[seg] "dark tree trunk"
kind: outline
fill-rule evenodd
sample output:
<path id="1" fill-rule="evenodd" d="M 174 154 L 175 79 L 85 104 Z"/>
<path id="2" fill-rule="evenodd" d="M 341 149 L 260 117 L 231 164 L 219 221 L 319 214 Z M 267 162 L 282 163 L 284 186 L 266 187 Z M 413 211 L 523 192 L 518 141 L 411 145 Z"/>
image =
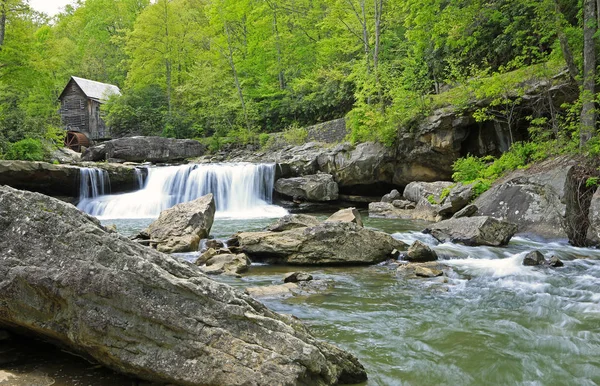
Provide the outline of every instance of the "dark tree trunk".
<path id="1" fill-rule="evenodd" d="M 1 50 L 4 43 L 5 34 L 6 18 L 6 7 L 6 2 L 5 0 L 1 0 L 0 3 L 0 50 Z"/>
<path id="2" fill-rule="evenodd" d="M 580 146 L 585 145 L 591 138 L 595 131 L 596 120 L 595 99 L 596 54 L 595 41 L 594 36 L 597 30 L 596 7 L 596 0 L 584 0 L 584 63 L 583 78 L 582 101 L 583 102 L 581 116 L 580 142 Z"/>

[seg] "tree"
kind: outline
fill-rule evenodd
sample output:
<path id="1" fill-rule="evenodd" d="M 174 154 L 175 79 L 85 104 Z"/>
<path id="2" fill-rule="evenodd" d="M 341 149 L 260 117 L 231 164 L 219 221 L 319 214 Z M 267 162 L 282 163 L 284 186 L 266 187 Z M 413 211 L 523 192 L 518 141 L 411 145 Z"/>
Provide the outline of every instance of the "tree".
<path id="1" fill-rule="evenodd" d="M 595 133 L 597 113 L 596 114 L 595 97 L 596 67 L 596 43 L 594 37 L 597 31 L 598 19 L 596 13 L 596 0 L 583 0 L 583 37 L 584 41 L 583 60 L 584 64 L 583 71 L 582 106 L 581 116 L 580 145 L 582 147 L 588 142 Z"/>

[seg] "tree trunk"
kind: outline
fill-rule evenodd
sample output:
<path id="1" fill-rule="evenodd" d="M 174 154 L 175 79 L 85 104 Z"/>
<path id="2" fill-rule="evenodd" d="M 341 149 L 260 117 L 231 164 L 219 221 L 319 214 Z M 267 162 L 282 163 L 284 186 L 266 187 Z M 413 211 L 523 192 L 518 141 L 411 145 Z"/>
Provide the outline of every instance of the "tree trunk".
<path id="1" fill-rule="evenodd" d="M 568 40 L 563 30 L 562 25 L 562 12 L 559 5 L 558 0 L 554 0 L 556 15 L 557 34 L 558 36 L 563 57 L 567 65 L 568 70 L 570 78 L 575 82 L 577 82 L 577 78 L 579 75 L 579 71 L 575 62 L 571 51 L 569 45 Z M 600 0 L 595 0 L 599 2 Z"/>
<path id="2" fill-rule="evenodd" d="M 166 92 L 168 108 L 168 113 L 169 117 L 171 116 L 172 106 L 172 73 L 171 52 L 169 32 L 169 15 L 168 2 L 163 0 L 164 18 L 165 47 L 165 70 Z"/>
<path id="3" fill-rule="evenodd" d="M 375 10 L 375 39 L 373 57 L 373 67 L 375 79 L 375 86 L 377 90 L 378 96 L 378 101 L 381 105 L 382 111 L 384 108 L 383 99 L 382 95 L 382 91 L 380 85 L 378 69 L 379 56 L 381 41 L 380 43 L 381 33 L 381 21 L 383 9 L 383 0 L 374 0 Z"/>
<path id="4" fill-rule="evenodd" d="M 3 45 L 5 36 L 6 16 L 7 11 L 6 8 L 6 0 L 0 0 L 0 49 L 1 51 Z"/>
<path id="5" fill-rule="evenodd" d="M 227 41 L 228 49 L 228 54 L 227 58 L 234 78 L 234 81 L 243 111 L 245 123 L 247 130 L 250 131 L 250 126 L 245 102 L 241 85 L 238 75 L 234 60 L 233 49 L 229 28 L 229 27 L 226 21 L 224 27 Z"/>
<path id="6" fill-rule="evenodd" d="M 278 73 L 279 89 L 284 90 L 286 86 L 285 77 L 283 69 L 282 59 L 281 40 L 279 32 L 277 16 L 277 10 L 276 5 L 267 0 L 267 2 L 273 13 L 273 31 L 275 35 L 275 43 L 277 54 L 278 69 Z"/>
<path id="7" fill-rule="evenodd" d="M 582 101 L 583 102 L 581 116 L 580 141 L 580 147 L 586 144 L 591 138 L 595 131 L 596 121 L 595 98 L 596 53 L 595 42 L 594 36 L 597 30 L 596 9 L 596 0 L 584 0 L 584 63 L 583 78 Z"/>

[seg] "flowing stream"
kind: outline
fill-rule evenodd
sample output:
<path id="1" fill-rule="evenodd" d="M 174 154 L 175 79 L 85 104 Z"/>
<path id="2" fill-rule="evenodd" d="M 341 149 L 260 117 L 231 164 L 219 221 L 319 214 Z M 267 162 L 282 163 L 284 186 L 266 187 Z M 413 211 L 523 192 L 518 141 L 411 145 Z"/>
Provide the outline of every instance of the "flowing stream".
<path id="1" fill-rule="evenodd" d="M 600 385 L 600 250 L 570 247 L 563 240 L 545 241 L 516 236 L 505 248 L 470 247 L 449 243 L 439 243 L 430 236 L 419 232 L 426 226 L 423 222 L 366 218 L 366 213 L 364 219 L 366 226 L 382 230 L 409 244 L 418 239 L 430 245 L 451 269 L 446 278 L 410 279 L 396 273 L 395 266 L 385 265 L 346 268 L 294 267 L 255 265 L 241 279 L 219 276 L 214 278 L 241 289 L 251 286 L 281 284 L 284 273 L 300 269 L 311 272 L 314 277 L 331 283 L 328 290 L 302 296 L 261 298 L 261 302 L 278 312 L 291 314 L 303 320 L 317 336 L 353 352 L 367 368 L 370 379 L 366 385 Z M 212 236 L 223 239 L 240 230 L 259 230 L 274 221 L 267 219 L 219 219 L 213 224 Z M 562 268 L 528 267 L 522 265 L 524 253 L 536 249 L 548 257 L 556 255 L 566 264 Z M 137 220 L 121 220 L 116 222 L 119 231 L 131 233 L 146 225 Z M 191 262 L 199 254 L 179 255 Z"/>
<path id="2" fill-rule="evenodd" d="M 242 278 L 219 276 L 213 277 L 241 289 L 250 286 L 281 284 L 284 273 L 302 269 L 330 284 L 327 289 L 299 296 L 260 298 L 273 310 L 294 315 L 304 321 L 318 338 L 329 341 L 355 354 L 366 367 L 369 375 L 368 385 L 600 385 L 600 250 L 571 247 L 561 240 L 536 240 L 522 236 L 516 237 L 505 248 L 469 247 L 448 243 L 439 243 L 430 236 L 419 232 L 426 224 L 418 221 L 373 219 L 364 216 L 365 226 L 382 230 L 407 243 L 420 240 L 431 246 L 449 268 L 447 276 L 433 279 L 410 279 L 396 272 L 396 265 L 387 264 L 368 267 L 334 268 L 254 265 Z M 89 188 L 79 207 L 102 218 L 105 224 L 115 224 L 120 233 L 131 235 L 146 227 L 161 210 L 182 201 L 193 199 L 210 191 L 214 193 L 218 211 L 211 233 L 214 238 L 225 239 L 237 231 L 262 229 L 285 211 L 269 203 L 274 174 L 272 165 L 224 164 L 151 168 L 142 190 L 134 193 L 110 196 Z M 562 268 L 526 267 L 521 264 L 526 251 L 540 250 L 548 258 L 555 254 L 566 264 Z M 95 380 L 94 385 L 129 385 L 117 377 L 108 381 Z M 192 261 L 198 256 L 197 252 L 177 256 Z"/>

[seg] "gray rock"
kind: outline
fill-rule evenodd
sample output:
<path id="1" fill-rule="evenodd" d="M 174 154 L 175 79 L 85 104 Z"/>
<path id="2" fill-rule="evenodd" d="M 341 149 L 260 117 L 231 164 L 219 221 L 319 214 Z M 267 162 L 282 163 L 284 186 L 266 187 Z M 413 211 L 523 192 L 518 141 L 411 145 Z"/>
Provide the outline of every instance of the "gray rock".
<path id="1" fill-rule="evenodd" d="M 325 222 L 316 226 L 301 228 L 280 232 L 245 232 L 237 235 L 242 249 L 254 262 L 261 261 L 279 264 L 304 265 L 355 265 L 376 264 L 389 258 L 393 249 L 404 250 L 407 246 L 400 241 L 396 240 L 386 233 L 363 228 L 354 223 Z"/>
<path id="2" fill-rule="evenodd" d="M 68 164 L 77 163 L 81 161 L 81 154 L 72 150 L 71 148 L 59 148 L 53 151 L 50 156 L 50 162 L 57 162 L 61 164 Z"/>
<path id="3" fill-rule="evenodd" d="M 91 147 L 84 152 L 82 160 L 99 161 L 112 159 L 122 162 L 167 162 L 183 160 L 189 158 L 202 156 L 206 150 L 206 146 L 195 140 L 157 137 L 148 137 L 139 136 L 114 139 L 97 146 Z"/>
<path id="4" fill-rule="evenodd" d="M 406 209 L 402 209 L 396 208 L 393 204 L 380 202 L 374 202 L 369 204 L 368 209 L 369 213 L 369 217 L 393 218 L 396 219 L 411 219 L 413 215 L 412 210 Z"/>
<path id="5" fill-rule="evenodd" d="M 552 256 L 549 262 L 549 266 L 556 268 L 557 267 L 563 267 L 564 265 L 564 263 L 556 256 Z"/>
<path id="6" fill-rule="evenodd" d="M 398 274 L 403 276 L 407 278 L 432 278 L 442 276 L 444 275 L 444 270 L 449 270 L 449 268 L 438 262 L 422 262 L 424 263 L 410 262 L 412 263 L 403 264 L 399 265 L 396 271 Z"/>
<path id="7" fill-rule="evenodd" d="M 591 200 L 589 208 L 588 215 L 589 227 L 587 233 L 587 241 L 588 245 L 592 245 L 596 246 L 600 245 L 600 189 L 597 189 L 594 193 Z"/>
<path id="8" fill-rule="evenodd" d="M 197 251 L 200 240 L 208 236 L 213 223 L 215 211 L 215 205 L 212 193 L 190 202 L 179 204 L 169 209 L 162 211 L 158 219 L 149 225 L 149 227 L 142 232 L 150 236 L 151 242 L 151 246 L 162 252 L 168 253 Z"/>
<path id="9" fill-rule="evenodd" d="M 441 197 L 443 189 L 448 189 L 455 185 L 454 183 L 446 181 L 426 182 L 411 182 L 406 186 L 403 194 L 404 198 L 413 202 L 418 203 L 422 198 L 427 200 L 429 196 L 432 196 L 435 202 L 439 203 L 442 201 Z"/>
<path id="10" fill-rule="evenodd" d="M 435 261 L 439 259 L 435 251 L 433 251 L 430 247 L 418 240 L 416 240 L 409 248 L 406 255 L 406 260 L 410 262 L 424 262 Z"/>
<path id="11" fill-rule="evenodd" d="M 208 248 L 207 250 L 201 253 L 194 263 L 195 264 L 199 266 L 205 265 L 207 261 L 213 257 L 219 254 L 217 250 L 213 248 Z"/>
<path id="12" fill-rule="evenodd" d="M 79 197 L 80 189 L 80 166 L 68 165 L 60 165 L 44 162 L 0 160 L 0 185 L 7 185 L 14 188 L 38 192 L 53 196 Z M 117 193 L 131 191 L 138 188 L 135 173 L 135 167 L 104 163 L 95 164 L 86 163 L 81 166 L 99 168 L 107 171 L 111 182 L 112 193 Z"/>
<path id="13" fill-rule="evenodd" d="M 235 276 L 247 272 L 251 264 L 251 262 L 245 254 L 241 253 L 242 254 L 218 254 L 210 258 L 206 261 L 205 266 L 201 266 L 200 268 L 204 273 L 214 275 L 222 274 Z"/>
<path id="14" fill-rule="evenodd" d="M 395 208 L 402 209 L 415 209 L 416 206 L 414 202 L 406 200 L 394 200 L 393 202 L 392 200 L 392 204 Z"/>
<path id="15" fill-rule="evenodd" d="M 536 250 L 528 253 L 524 256 L 523 262 L 522 264 L 526 266 L 536 266 L 545 265 L 546 261 L 544 255 L 540 252 Z"/>
<path id="16" fill-rule="evenodd" d="M 453 218 L 470 217 L 476 214 L 478 210 L 478 209 L 477 205 L 471 204 L 465 207 L 459 211 L 455 213 L 452 217 Z"/>
<path id="17" fill-rule="evenodd" d="M 265 286 L 255 287 L 246 287 L 245 292 L 250 296 L 258 298 L 263 297 L 268 297 L 286 295 L 291 295 L 299 290 L 299 284 L 290 282 L 285 284 Z"/>
<path id="18" fill-rule="evenodd" d="M 398 190 L 394 189 L 389 193 L 387 194 L 382 197 L 381 202 L 391 203 L 395 200 L 397 200 L 401 198 L 402 196 L 399 192 Z"/>
<path id="19" fill-rule="evenodd" d="M 338 211 L 325 220 L 327 222 L 342 222 L 355 223 L 361 227 L 363 227 L 362 217 L 359 211 L 355 208 L 347 208 Z"/>
<path id="20" fill-rule="evenodd" d="M 83 152 L 81 155 L 81 160 L 84 161 L 98 162 L 103 161 L 107 159 L 106 154 L 106 143 L 101 143 L 101 144 L 87 148 Z"/>
<path id="21" fill-rule="evenodd" d="M 492 216 L 513 223 L 518 224 L 520 232 L 534 233 L 546 237 L 568 237 L 562 225 L 565 219 L 569 176 L 573 169 L 577 165 L 577 161 L 566 157 L 561 157 L 543 162 L 528 169 L 513 171 L 492 186 L 493 187 L 476 199 L 474 203 L 478 208 L 477 215 Z"/>
<path id="22" fill-rule="evenodd" d="M 226 285 L 210 280 L 196 266 L 181 262 L 157 251 L 139 245 L 117 234 L 108 234 L 96 219 L 82 213 L 73 206 L 39 194 L 19 191 L 0 186 L 0 284 L 1 324 L 51 341 L 118 371 L 154 382 L 182 385 L 208 384 L 232 385 L 313 384 L 359 383 L 366 381 L 365 371 L 356 358 L 332 345 L 315 339 L 298 320 L 271 311 L 248 296 Z"/>
<path id="23" fill-rule="evenodd" d="M 315 217 L 310 215 L 302 214 L 291 214 L 283 217 L 279 219 L 273 224 L 266 228 L 267 231 L 280 232 L 298 228 L 303 228 L 311 226 L 316 226 L 321 222 Z M 235 240 L 234 243 L 238 243 L 240 241 L 236 238 L 232 238 Z M 229 240 L 227 244 L 229 245 Z"/>
<path id="24" fill-rule="evenodd" d="M 320 173 L 321 174 L 307 175 L 302 177 L 288 178 L 282 178 L 277 180 L 274 187 L 275 191 L 285 196 L 292 197 L 297 197 L 311 201 L 332 201 L 338 199 L 338 186 L 330 174 Z"/>
<path id="25" fill-rule="evenodd" d="M 224 243 L 221 241 L 216 239 L 206 240 L 205 246 L 207 249 L 212 248 L 216 250 L 224 247 Z"/>
<path id="26" fill-rule="evenodd" d="M 517 231 L 517 226 L 510 223 L 485 216 L 478 216 L 474 217 L 466 217 L 455 219 L 445 220 L 435 224 L 423 231 L 425 233 L 429 233 L 440 242 L 450 242 L 459 243 L 471 246 L 483 245 L 492 246 L 501 246 L 506 245 Z"/>
<path id="27" fill-rule="evenodd" d="M 313 276 L 305 272 L 293 272 L 285 275 L 284 279 L 284 283 L 294 283 L 313 280 Z"/>

